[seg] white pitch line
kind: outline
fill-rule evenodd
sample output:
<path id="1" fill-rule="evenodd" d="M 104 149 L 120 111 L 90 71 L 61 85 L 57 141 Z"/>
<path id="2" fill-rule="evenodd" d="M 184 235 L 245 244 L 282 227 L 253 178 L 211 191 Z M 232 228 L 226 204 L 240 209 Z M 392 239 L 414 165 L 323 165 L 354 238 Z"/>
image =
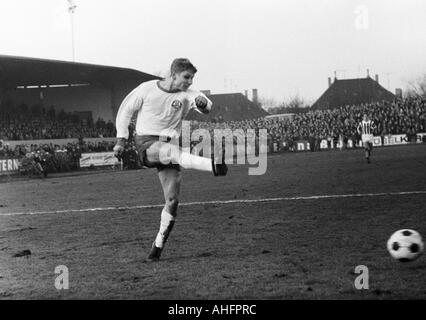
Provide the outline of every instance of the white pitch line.
<path id="1" fill-rule="evenodd" d="M 291 197 L 266 198 L 264 199 L 250 199 L 230 200 L 208 201 L 194 202 L 180 203 L 179 206 L 190 206 L 214 204 L 226 204 L 249 203 L 275 202 L 282 201 L 312 200 L 325 199 L 351 198 L 352 197 L 368 197 L 391 196 L 416 195 L 417 194 L 426 194 L 426 191 L 408 191 L 404 192 L 373 193 L 359 194 L 328 195 L 307 196 Z M 164 207 L 164 204 L 155 204 L 153 205 L 145 205 L 122 207 L 87 208 L 79 209 L 60 210 L 52 211 L 24 212 L 0 213 L 0 216 L 36 215 L 49 214 L 74 213 L 91 212 L 101 211 L 124 210 L 147 209 L 156 208 L 160 208 Z"/>

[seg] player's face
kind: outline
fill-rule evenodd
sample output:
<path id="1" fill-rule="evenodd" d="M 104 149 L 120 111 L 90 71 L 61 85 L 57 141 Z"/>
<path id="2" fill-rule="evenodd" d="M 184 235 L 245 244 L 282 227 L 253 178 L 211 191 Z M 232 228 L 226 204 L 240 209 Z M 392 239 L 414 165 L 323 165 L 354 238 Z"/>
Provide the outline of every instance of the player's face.
<path id="1" fill-rule="evenodd" d="M 194 73 L 193 73 L 189 71 L 182 71 L 184 72 L 174 74 L 173 76 L 174 84 L 174 89 L 180 90 L 182 91 L 186 91 L 192 84 L 194 76 Z"/>

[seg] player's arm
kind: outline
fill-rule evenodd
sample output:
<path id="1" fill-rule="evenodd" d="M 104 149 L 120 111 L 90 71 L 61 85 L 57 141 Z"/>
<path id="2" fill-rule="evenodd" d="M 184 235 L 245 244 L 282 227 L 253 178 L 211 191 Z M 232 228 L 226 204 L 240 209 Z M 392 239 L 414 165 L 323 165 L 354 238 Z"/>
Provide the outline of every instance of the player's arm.
<path id="1" fill-rule="evenodd" d="M 208 114 L 211 110 L 213 104 L 211 100 L 206 97 L 207 96 L 202 93 L 197 91 L 191 91 L 190 94 L 190 101 L 191 107 L 198 111 L 199 112 L 204 114 Z"/>
<path id="2" fill-rule="evenodd" d="M 133 114 L 141 108 L 143 104 L 143 100 L 141 92 L 138 87 L 129 94 L 125 98 L 119 108 L 116 119 L 117 140 L 116 144 L 114 148 L 114 153 L 119 160 L 124 149 L 125 143 L 128 138 L 129 134 L 128 126 L 129 126 Z"/>
<path id="3" fill-rule="evenodd" d="M 362 124 L 363 123 L 359 123 L 357 127 L 357 130 L 358 134 L 361 134 Z"/>

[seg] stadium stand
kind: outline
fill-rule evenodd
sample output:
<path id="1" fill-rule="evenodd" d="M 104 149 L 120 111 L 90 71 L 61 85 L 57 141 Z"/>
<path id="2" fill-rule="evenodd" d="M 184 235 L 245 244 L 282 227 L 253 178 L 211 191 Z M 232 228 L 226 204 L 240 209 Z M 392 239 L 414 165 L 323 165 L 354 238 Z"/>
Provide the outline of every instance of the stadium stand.
<path id="1" fill-rule="evenodd" d="M 35 105 L 30 108 L 27 105 L 23 104 L 16 108 L 11 108 L 5 105 L 0 107 L 0 137 L 5 140 L 29 140 L 52 139 L 60 139 L 86 137 L 115 137 L 115 126 L 111 121 L 105 122 L 102 118 L 98 118 L 94 123 L 92 119 L 80 119 L 77 113 L 65 113 L 62 109 L 58 114 L 52 106 L 48 111 L 39 105 Z"/>
<path id="2" fill-rule="evenodd" d="M 218 121 L 217 117 L 221 114 L 220 103 L 216 116 L 211 117 L 215 121 L 202 121 L 194 120 L 190 121 L 192 131 L 201 128 L 208 129 L 213 136 L 215 129 L 255 129 L 257 133 L 261 129 L 267 129 L 268 137 L 268 145 L 275 144 L 277 149 L 271 147 L 269 151 L 295 151 L 295 143 L 300 140 L 309 141 L 311 151 L 320 150 L 320 142 L 326 140 L 329 147 L 335 148 L 338 141 L 353 141 L 355 147 L 360 139 L 356 128 L 364 113 L 368 114 L 377 125 L 376 135 L 381 136 L 402 134 L 406 136 L 408 141 L 416 141 L 416 134 L 426 132 L 426 98 L 411 98 L 354 105 L 347 105 L 332 109 L 310 109 L 306 112 L 287 117 L 267 118 L 263 115 L 254 119 L 247 119 L 236 121 L 227 116 Z M 29 155 L 40 155 L 47 158 L 49 170 L 53 172 L 73 170 L 79 168 L 79 159 L 83 153 L 106 152 L 111 151 L 114 145 L 115 127 L 112 121 L 84 119 L 79 118 L 77 114 L 58 111 L 52 107 L 45 109 L 39 105 L 28 106 L 24 105 L 14 106 L 5 102 L 0 107 L 0 139 L 2 143 L 0 150 L 0 158 L 8 157 L 23 158 Z M 134 142 L 130 140 L 127 146 L 124 167 L 126 169 L 136 169 L 140 167 L 134 146 Z M 74 137 L 74 141 L 62 145 L 52 142 L 36 143 L 42 139 L 65 139 Z M 231 97 L 244 102 L 246 98 L 242 95 L 235 95 Z M 130 132 L 134 133 L 134 120 L 130 126 Z M 88 141 L 92 136 L 100 139 L 96 141 Z M 12 140 L 16 141 L 13 147 L 8 144 Z M 112 138 L 108 141 L 101 138 Z M 23 143 L 19 144 L 20 139 Z"/>
<path id="3" fill-rule="evenodd" d="M 192 129 L 203 128 L 211 130 L 222 128 L 239 129 L 267 129 L 271 139 L 292 140 L 302 139 L 307 140 L 311 137 L 319 139 L 333 139 L 341 135 L 348 138 L 357 136 L 356 127 L 365 112 L 369 114 L 377 125 L 377 135 L 398 134 L 404 134 L 411 135 L 426 131 L 426 121 L 425 98 L 420 98 L 398 99 L 393 102 L 371 103 L 356 105 L 350 105 L 330 110 L 311 110 L 305 113 L 296 114 L 291 118 L 275 118 L 269 119 L 262 117 L 240 121 L 204 122 L 195 120 L 191 121 Z M 56 114 L 54 108 L 34 115 L 23 113 L 10 114 L 1 109 L 0 116 L 0 138 L 5 141 L 12 140 L 31 140 L 44 139 L 105 137 L 115 137 L 115 125 L 110 121 L 106 122 L 99 118 L 96 122 L 82 122 L 71 113 Z M 84 151 L 103 151 L 110 150 L 112 143 L 100 142 L 92 143 L 79 144 Z M 131 126 L 135 127 L 133 121 Z"/>
<path id="4" fill-rule="evenodd" d="M 267 119 L 263 118 L 241 121 L 231 121 L 223 123 L 204 122 L 192 121 L 192 129 L 202 128 L 210 130 L 212 135 L 214 129 L 226 128 L 237 129 L 268 129 L 268 140 L 281 146 L 285 146 L 286 150 L 291 150 L 295 141 L 300 140 L 314 141 L 314 145 L 318 147 L 319 141 L 326 140 L 330 143 L 336 145 L 338 140 L 346 141 L 350 138 L 356 145 L 360 138 L 356 130 L 357 125 L 362 118 L 363 113 L 367 113 L 378 126 L 376 135 L 383 136 L 393 134 L 406 134 L 411 142 L 417 134 L 426 132 L 426 98 L 419 98 L 397 99 L 392 102 L 387 101 L 354 105 L 347 105 L 339 108 L 322 110 L 311 110 L 305 113 L 295 114 L 292 119 L 286 118 Z"/>

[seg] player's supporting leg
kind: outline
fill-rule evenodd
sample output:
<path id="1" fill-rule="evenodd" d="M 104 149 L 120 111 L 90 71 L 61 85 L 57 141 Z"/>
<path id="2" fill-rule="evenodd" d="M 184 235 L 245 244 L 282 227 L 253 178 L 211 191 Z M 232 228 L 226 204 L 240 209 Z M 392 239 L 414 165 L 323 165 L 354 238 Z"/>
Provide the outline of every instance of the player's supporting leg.
<path id="1" fill-rule="evenodd" d="M 162 211 L 161 215 L 160 228 L 156 238 L 152 246 L 151 251 L 147 259 L 149 261 L 158 261 L 174 225 L 177 214 L 177 210 L 179 201 L 179 197 L 181 180 L 181 174 L 178 170 L 171 168 L 167 168 L 159 171 L 159 178 L 162 186 L 165 199 L 165 205 Z"/>
<path id="2" fill-rule="evenodd" d="M 369 162 L 370 164 L 370 160 L 369 156 L 370 158 L 369 143 L 367 142 L 365 142 L 363 143 L 364 147 L 365 154 L 365 158 L 368 164 Z"/>
<path id="3" fill-rule="evenodd" d="M 153 163 L 159 162 L 164 164 L 171 163 L 177 164 L 186 169 L 191 169 L 213 173 L 216 176 L 223 176 L 227 174 L 228 169 L 225 163 L 225 153 L 222 149 L 222 157 L 215 157 L 216 152 L 212 155 L 211 159 L 194 155 L 183 151 L 177 146 L 169 143 L 159 142 L 155 142 L 147 151 L 147 160 Z"/>
<path id="4" fill-rule="evenodd" d="M 371 160 L 370 160 L 373 147 L 373 146 L 372 142 L 369 142 L 368 145 L 368 163 L 371 163 Z"/>

